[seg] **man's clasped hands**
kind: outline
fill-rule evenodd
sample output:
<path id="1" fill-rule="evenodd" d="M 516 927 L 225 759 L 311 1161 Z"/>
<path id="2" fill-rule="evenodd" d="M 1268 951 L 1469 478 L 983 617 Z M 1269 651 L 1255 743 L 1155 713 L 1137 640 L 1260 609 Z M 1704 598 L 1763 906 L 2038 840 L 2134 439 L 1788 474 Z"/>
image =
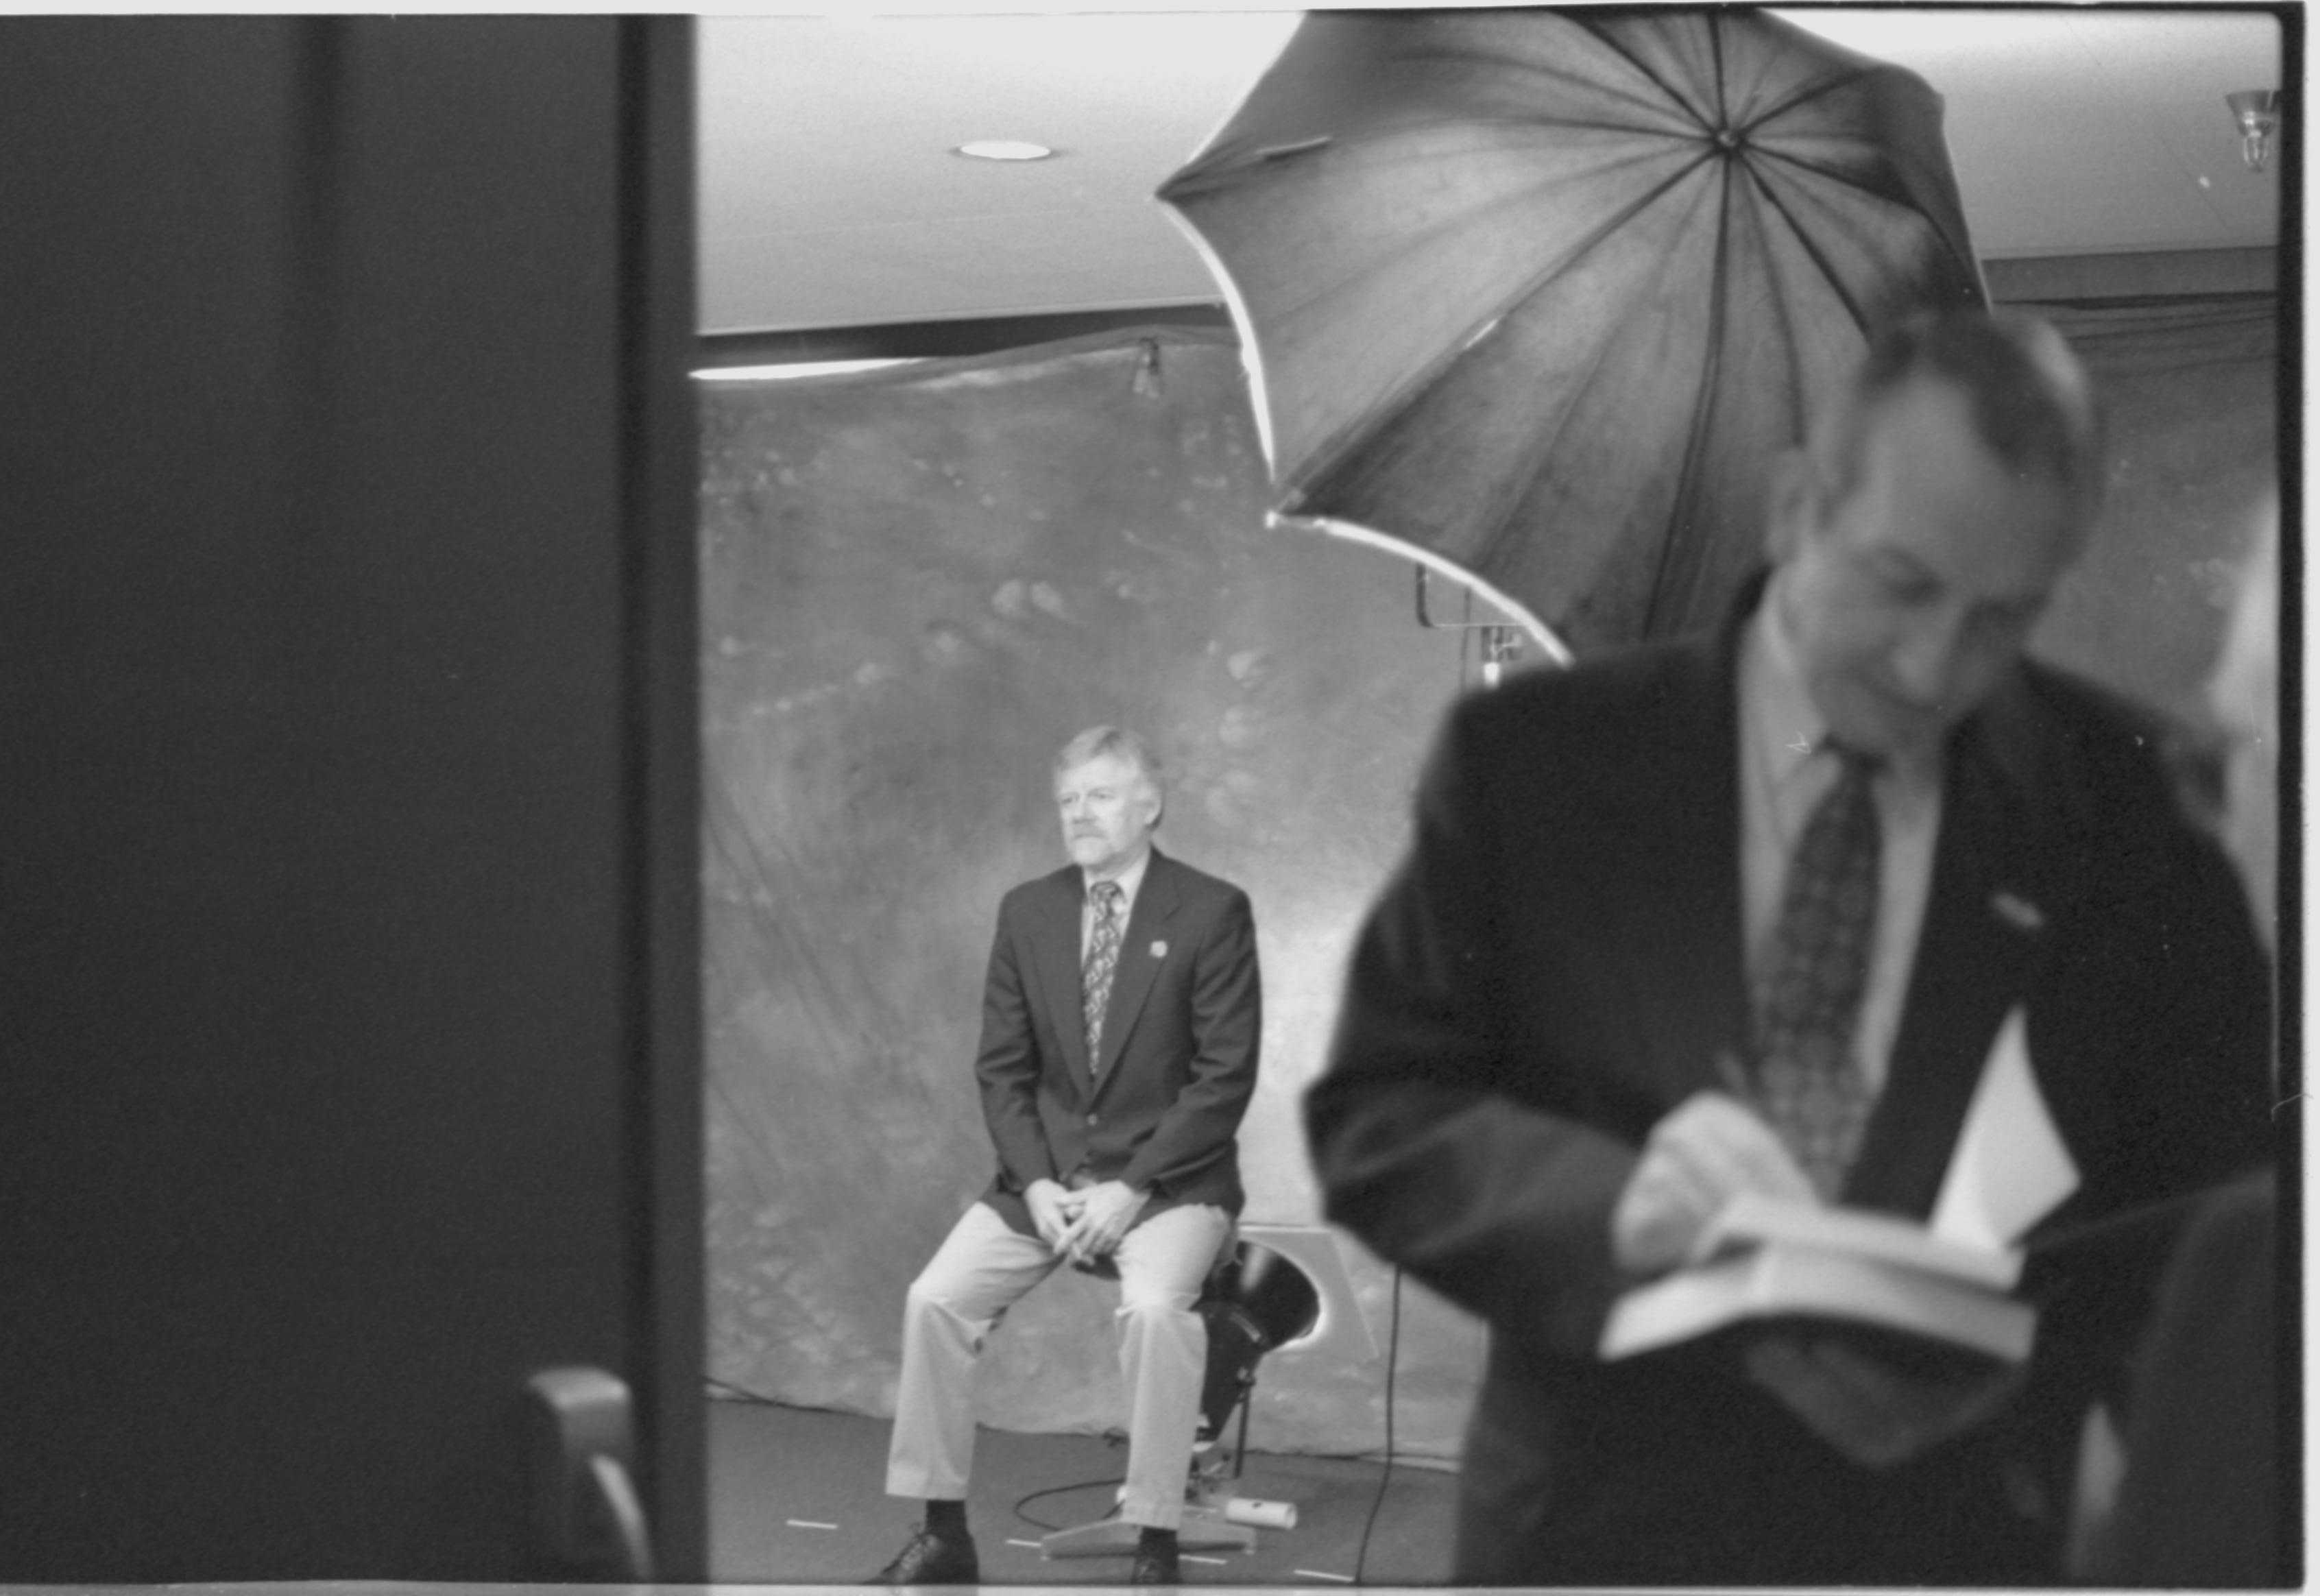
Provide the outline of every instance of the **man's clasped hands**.
<path id="1" fill-rule="evenodd" d="M 1025 1201 L 1038 1234 L 1056 1254 L 1082 1267 L 1110 1255 L 1147 1202 L 1147 1194 L 1117 1180 L 1101 1182 L 1075 1190 L 1053 1180 L 1033 1180 L 1025 1190 Z"/>

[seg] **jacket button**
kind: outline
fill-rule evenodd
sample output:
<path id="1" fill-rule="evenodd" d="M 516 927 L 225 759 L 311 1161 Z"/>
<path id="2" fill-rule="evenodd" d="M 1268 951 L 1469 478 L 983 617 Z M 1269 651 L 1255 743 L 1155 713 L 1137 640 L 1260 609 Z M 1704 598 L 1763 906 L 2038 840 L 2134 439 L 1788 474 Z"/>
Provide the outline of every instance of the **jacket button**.
<path id="1" fill-rule="evenodd" d="M 1100 1116 L 1092 1113 L 1087 1116 L 1086 1124 L 1091 1127 L 1097 1127 L 1100 1123 Z"/>

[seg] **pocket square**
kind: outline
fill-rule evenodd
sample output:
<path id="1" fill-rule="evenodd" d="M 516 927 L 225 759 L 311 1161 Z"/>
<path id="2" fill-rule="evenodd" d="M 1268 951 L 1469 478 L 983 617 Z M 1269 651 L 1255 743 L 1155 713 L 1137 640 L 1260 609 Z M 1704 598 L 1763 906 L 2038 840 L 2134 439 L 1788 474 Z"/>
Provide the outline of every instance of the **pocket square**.
<path id="1" fill-rule="evenodd" d="M 2045 922 L 2043 913 L 2036 905 L 2010 892 L 2001 890 L 1992 894 L 1991 906 L 1999 916 L 2016 928 L 2026 932 L 2043 930 Z"/>
<path id="2" fill-rule="evenodd" d="M 1150 946 L 1150 956 L 1156 959 L 1165 958 L 1168 949 L 1168 944 L 1164 940 L 1155 940 Z"/>

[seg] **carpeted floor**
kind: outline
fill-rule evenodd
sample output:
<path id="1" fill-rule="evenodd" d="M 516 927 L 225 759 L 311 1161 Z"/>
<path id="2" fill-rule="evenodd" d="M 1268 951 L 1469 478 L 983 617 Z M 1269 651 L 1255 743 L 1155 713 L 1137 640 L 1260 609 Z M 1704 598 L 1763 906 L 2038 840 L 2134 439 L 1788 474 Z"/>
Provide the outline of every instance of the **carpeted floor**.
<path id="1" fill-rule="evenodd" d="M 888 1423 L 884 1419 L 735 1400 L 711 1402 L 711 1575 L 719 1583 L 857 1583 L 875 1573 L 905 1540 L 917 1517 L 911 1505 L 883 1494 Z M 1186 1553 L 1183 1572 L 1187 1585 L 1297 1585 L 1310 1589 L 1355 1582 L 1379 1586 L 1437 1585 L 1448 1578 L 1455 1476 L 1439 1469 L 1402 1464 L 1392 1470 L 1380 1501 L 1381 1465 L 1365 1461 L 1267 1455 L 1252 1451 L 1236 1490 L 1237 1495 L 1295 1504 L 1298 1523 L 1293 1529 L 1259 1529 L 1253 1552 Z M 1100 1437 L 1032 1436 L 985 1429 L 979 1435 L 970 1517 L 985 1584 L 1099 1586 L 1124 1582 L 1125 1557 L 1046 1559 L 1037 1545 L 1046 1528 L 1081 1524 L 1109 1514 L 1125 1451 Z"/>

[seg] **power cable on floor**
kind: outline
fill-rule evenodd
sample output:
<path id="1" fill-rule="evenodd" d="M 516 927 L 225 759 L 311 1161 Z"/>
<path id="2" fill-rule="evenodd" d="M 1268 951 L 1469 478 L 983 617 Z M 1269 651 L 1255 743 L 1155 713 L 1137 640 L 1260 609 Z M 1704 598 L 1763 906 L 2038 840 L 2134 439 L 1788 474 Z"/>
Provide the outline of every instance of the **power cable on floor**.
<path id="1" fill-rule="evenodd" d="M 1026 1510 L 1029 1503 L 1048 1496 L 1101 1487 L 1116 1489 L 1125 1483 L 1125 1476 L 1118 1478 L 1088 1481 L 1047 1488 L 1026 1494 L 1015 1502 L 1014 1510 L 1018 1518 L 1041 1530 L 1054 1532 L 1072 1527 L 1047 1523 L 1034 1517 Z M 1120 1509 L 1116 1501 L 1112 1507 L 1096 1521 L 1100 1522 L 1116 1516 Z"/>
<path id="2" fill-rule="evenodd" d="M 1385 1455 L 1377 1490 L 1364 1523 L 1357 1552 L 1354 1583 L 1362 1584 L 1372 1533 L 1391 1481 L 1395 1457 L 1394 1421 L 1396 1371 L 1403 1274 L 1399 1265 L 1393 1269 L 1391 1295 L 1390 1327 L 1384 1399 Z"/>

